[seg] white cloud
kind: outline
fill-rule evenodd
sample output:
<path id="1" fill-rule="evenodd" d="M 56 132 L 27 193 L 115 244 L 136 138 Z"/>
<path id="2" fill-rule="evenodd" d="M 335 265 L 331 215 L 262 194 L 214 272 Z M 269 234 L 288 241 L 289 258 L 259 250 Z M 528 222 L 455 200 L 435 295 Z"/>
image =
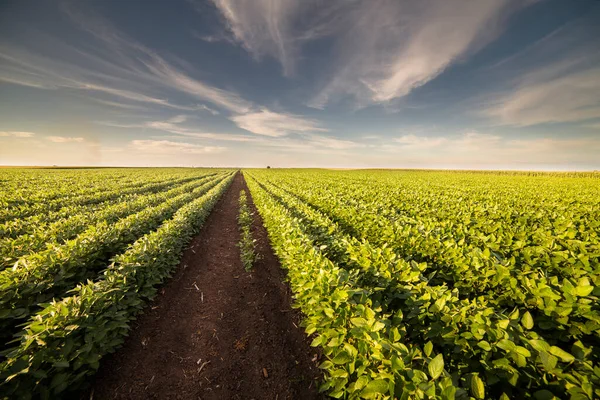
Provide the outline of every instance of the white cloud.
<path id="1" fill-rule="evenodd" d="M 0 137 L 9 137 L 28 138 L 32 137 L 36 134 L 32 132 L 18 131 L 0 131 Z"/>
<path id="2" fill-rule="evenodd" d="M 167 84 L 171 87 L 222 107 L 230 111 L 238 113 L 244 113 L 249 111 L 253 107 L 251 103 L 243 99 L 235 93 L 220 89 L 201 82 L 187 75 L 173 67 L 163 59 L 155 54 L 151 53 L 151 61 L 145 61 L 143 62 L 146 67 L 152 74 L 152 79 L 159 83 Z"/>
<path id="3" fill-rule="evenodd" d="M 51 142 L 58 143 L 81 143 L 85 141 L 86 140 L 82 137 L 73 137 L 53 136 L 49 136 L 45 138 Z"/>
<path id="4" fill-rule="evenodd" d="M 566 166 L 573 165 L 575 160 L 580 164 L 589 166 L 597 163 L 595 154 L 600 151 L 600 138 L 569 138 L 565 139 L 533 138 L 514 139 L 501 137 L 497 135 L 474 132 L 470 132 L 459 135 L 439 136 L 430 136 L 404 135 L 380 147 L 384 152 L 394 154 L 401 162 L 416 162 L 415 167 L 474 168 L 510 168 L 521 167 L 525 169 L 543 165 L 550 166 Z"/>
<path id="5" fill-rule="evenodd" d="M 311 146 L 319 148 L 324 148 L 336 150 L 343 150 L 355 148 L 360 147 L 360 144 L 349 140 L 341 139 L 333 137 L 326 136 L 313 134 L 304 134 L 303 137 Z"/>
<path id="6" fill-rule="evenodd" d="M 375 8 L 371 2 L 364 2 L 350 12 L 345 25 L 346 33 L 339 38 L 339 61 L 330 81 L 308 104 L 321 109 L 336 96 L 350 94 L 355 96 L 360 106 L 372 103 L 385 103 L 404 96 L 435 78 L 450 66 L 483 46 L 496 36 L 500 30 L 505 16 L 512 10 L 515 3 L 509 0 L 474 2 L 467 0 L 450 1 L 442 0 L 419 2 L 390 0 L 378 2 Z"/>
<path id="7" fill-rule="evenodd" d="M 580 121 L 600 118 L 600 68 L 596 67 L 586 68 L 582 70 L 566 71 L 553 64 L 539 69 L 523 77 L 517 89 L 510 93 L 499 98 L 496 104 L 484 110 L 484 114 L 491 117 L 504 124 L 519 126 L 526 126 L 547 123 L 556 123 Z"/>
<path id="8" fill-rule="evenodd" d="M 150 49 L 127 37 L 103 19 L 90 13 L 84 15 L 65 3 L 63 7 L 68 15 L 84 30 L 96 37 L 101 43 L 92 50 L 75 48 L 61 41 L 44 38 L 44 40 L 52 40 L 52 53 L 44 56 L 45 48 L 41 48 L 30 51 L 0 41 L 0 57 L 3 61 L 0 65 L 0 81 L 44 89 L 73 89 L 89 92 L 94 92 L 135 102 L 178 109 L 195 110 L 205 110 L 217 116 L 218 111 L 204 105 L 191 106 L 175 104 L 154 94 L 170 90 L 175 90 L 209 102 L 233 112 L 244 113 L 252 109 L 252 104 L 235 93 L 221 89 L 200 81 L 176 67 Z"/>
<path id="9" fill-rule="evenodd" d="M 100 42 L 93 50 L 76 48 L 59 41 L 54 41 L 52 48 L 61 53 L 44 56 L 44 51 L 32 51 L 0 43 L 0 56 L 8 62 L 0 64 L 0 80 L 11 78 L 14 84 L 16 78 L 41 88 L 83 92 L 90 94 L 91 99 L 111 107 L 136 109 L 141 104 L 148 106 L 158 106 L 189 111 L 205 111 L 214 115 L 221 114 L 212 104 L 228 111 L 228 118 L 240 127 L 257 135 L 270 136 L 283 136 L 293 133 L 313 133 L 327 131 L 315 121 L 296 115 L 275 112 L 246 100 L 236 93 L 212 86 L 193 77 L 193 67 L 180 60 L 175 65 L 152 50 L 125 36 L 106 21 L 93 14 L 83 14 L 67 5 L 65 11 L 82 29 L 96 38 Z M 167 120 L 128 123 L 100 122 L 107 126 L 137 129 L 154 129 L 192 138 L 225 141 L 250 142 L 256 138 L 248 135 L 206 132 L 189 126 L 185 122 L 192 114 L 179 115 Z M 204 104 L 187 105 L 175 104 L 164 94 L 166 89 L 169 93 L 176 91 L 207 102 L 212 106 Z M 345 146 L 341 142 L 336 146 Z"/>
<path id="10" fill-rule="evenodd" d="M 174 124 L 177 124 L 185 122 L 187 120 L 187 116 L 185 115 L 178 115 L 176 116 L 171 118 L 166 121 L 166 122 Z"/>
<path id="11" fill-rule="evenodd" d="M 492 67 L 491 72 L 497 74 L 501 71 L 507 71 L 496 80 L 509 83 L 509 88 L 500 88 L 482 111 L 483 115 L 500 124 L 521 127 L 549 123 L 590 122 L 600 118 L 600 54 L 596 37 L 589 33 L 598 27 L 595 18 L 580 18 L 562 26 L 529 46 L 524 50 L 503 60 Z"/>
<path id="12" fill-rule="evenodd" d="M 208 112 L 213 115 L 218 115 L 220 114 L 219 111 L 213 109 L 205 105 L 201 105 L 203 104 L 197 106 L 198 110 L 204 110 Z"/>
<path id="13" fill-rule="evenodd" d="M 141 123 L 134 123 L 130 124 L 124 123 L 119 123 L 108 121 L 95 121 L 96 124 L 113 127 L 129 129 L 144 129 L 148 128 L 183 136 L 199 139 L 206 139 L 220 141 L 244 142 L 255 141 L 255 138 L 251 136 L 223 133 L 216 133 L 206 132 L 200 129 L 181 126 L 179 123 L 185 122 L 181 115 L 165 121 L 148 121 Z"/>
<path id="14" fill-rule="evenodd" d="M 412 134 L 410 135 L 405 135 L 398 138 L 393 139 L 394 142 L 404 147 L 419 148 L 425 149 L 430 148 L 437 147 L 447 143 L 448 139 L 444 137 L 427 137 L 417 136 Z"/>
<path id="15" fill-rule="evenodd" d="M 297 49 L 297 44 L 294 37 L 292 24 L 301 8 L 301 3 L 294 0 L 282 0 L 278 1 L 264 0 L 213 0 L 225 19 L 230 30 L 237 41 L 258 59 L 265 54 L 275 57 L 281 62 L 285 76 L 293 73 L 294 65 Z"/>
<path id="16" fill-rule="evenodd" d="M 203 146 L 195 144 L 180 142 L 176 142 L 165 140 L 133 140 L 130 144 L 132 148 L 140 152 L 156 154 L 201 154 L 218 153 L 224 151 L 225 147 L 213 146 Z"/>
<path id="17" fill-rule="evenodd" d="M 274 57 L 281 63 L 285 75 L 291 75 L 301 55 L 301 47 L 306 41 L 330 35 L 334 44 L 331 50 L 333 65 L 329 65 L 331 76 L 323 88 L 308 104 L 321 109 L 335 96 L 349 94 L 356 96 L 360 104 L 384 103 L 407 94 L 436 77 L 450 65 L 493 39 L 500 29 L 504 18 L 519 2 L 508 0 L 476 2 L 468 0 L 442 0 L 420 1 L 381 0 L 376 2 L 338 2 L 326 3 L 308 0 L 212 0 L 223 16 L 228 27 L 237 41 L 258 59 L 266 55 Z"/>
<path id="18" fill-rule="evenodd" d="M 256 134 L 273 137 L 279 137 L 284 136 L 290 133 L 301 133 L 322 131 L 327 131 L 327 129 L 320 127 L 317 122 L 296 115 L 274 112 L 264 108 L 259 111 L 231 117 L 230 119 L 234 122 L 241 128 Z"/>

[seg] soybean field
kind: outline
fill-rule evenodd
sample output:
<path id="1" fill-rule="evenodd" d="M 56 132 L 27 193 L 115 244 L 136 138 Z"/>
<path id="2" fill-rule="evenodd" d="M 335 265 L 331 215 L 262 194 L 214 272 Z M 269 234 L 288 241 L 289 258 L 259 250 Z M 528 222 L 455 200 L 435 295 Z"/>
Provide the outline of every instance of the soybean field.
<path id="1" fill-rule="evenodd" d="M 443 399 L 600 399 L 600 176 L 596 173 L 564 173 L 398 170 L 106 168 L 102 169 L 3 169 L 0 178 L 0 398 L 59 398 L 73 396 L 101 398 L 246 398 Z"/>
<path id="2" fill-rule="evenodd" d="M 600 398 L 600 181 L 595 173 L 568 174 L 495 172 L 264 170 L 245 171 L 249 188 L 270 236 L 275 251 L 286 269 L 298 306 L 306 316 L 303 326 L 326 357 L 320 366 L 326 375 L 322 389 L 335 398 L 463 399 L 556 398 L 585 399 Z"/>
<path id="3" fill-rule="evenodd" d="M 184 246 L 199 229 L 212 207 L 234 178 L 234 170 L 198 169 L 4 169 L 1 174 L 0 255 L 0 326 L 2 355 L 0 361 L 1 393 L 8 398 L 27 398 L 34 395 L 45 398 L 54 398 L 67 389 L 80 384 L 98 368 L 100 359 L 122 344 L 129 329 L 129 323 L 156 292 L 156 286 L 166 278 L 179 263 Z"/>

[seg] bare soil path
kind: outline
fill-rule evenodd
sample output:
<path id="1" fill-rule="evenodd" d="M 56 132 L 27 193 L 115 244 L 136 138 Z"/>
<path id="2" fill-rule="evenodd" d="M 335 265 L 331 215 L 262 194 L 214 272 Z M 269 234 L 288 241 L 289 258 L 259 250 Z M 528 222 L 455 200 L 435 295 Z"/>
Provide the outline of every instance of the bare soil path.
<path id="1" fill-rule="evenodd" d="M 245 272 L 242 266 L 237 245 L 239 238 L 237 220 L 239 192 L 247 187 L 239 172 L 231 186 L 216 205 L 201 232 L 191 243 L 176 273 L 136 322 L 123 348 L 104 359 L 92 389 L 93 399 L 322 399 L 317 390 L 319 372 L 316 366 L 316 350 L 310 347 L 302 329 L 298 327 L 298 315 L 291 307 L 290 291 L 284 281 L 284 273 L 270 247 L 266 232 L 256 211 L 253 232 L 261 258 L 250 273 Z"/>

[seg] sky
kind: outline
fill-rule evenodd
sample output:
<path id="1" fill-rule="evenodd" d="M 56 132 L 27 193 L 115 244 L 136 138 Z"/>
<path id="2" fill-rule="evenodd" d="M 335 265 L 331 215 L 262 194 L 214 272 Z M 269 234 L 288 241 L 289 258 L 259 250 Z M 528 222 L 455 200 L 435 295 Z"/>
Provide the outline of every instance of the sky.
<path id="1" fill-rule="evenodd" d="M 600 170 L 600 0 L 528 0 L 405 0 L 175 0 L 169 1 L 119 0 L 0 0 L 0 165 L 173 166 L 496 169 L 541 170 Z"/>

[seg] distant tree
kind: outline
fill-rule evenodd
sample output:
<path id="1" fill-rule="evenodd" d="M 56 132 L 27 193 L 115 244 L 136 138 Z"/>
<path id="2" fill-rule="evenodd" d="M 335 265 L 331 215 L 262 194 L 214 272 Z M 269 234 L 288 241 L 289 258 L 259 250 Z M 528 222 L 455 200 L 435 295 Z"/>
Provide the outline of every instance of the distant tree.
<path id="1" fill-rule="evenodd" d="M 272 167 L 268 166 L 265 168 L 269 169 Z"/>

